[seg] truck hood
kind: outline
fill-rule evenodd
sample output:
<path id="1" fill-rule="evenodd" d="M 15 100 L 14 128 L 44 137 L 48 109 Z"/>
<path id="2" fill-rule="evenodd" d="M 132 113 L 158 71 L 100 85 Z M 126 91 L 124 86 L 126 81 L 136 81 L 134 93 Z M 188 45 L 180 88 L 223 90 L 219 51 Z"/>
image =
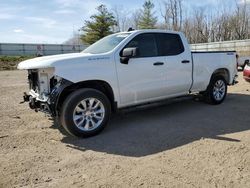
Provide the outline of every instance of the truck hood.
<path id="1" fill-rule="evenodd" d="M 68 54 L 56 55 L 49 56 L 39 57 L 24 61 L 19 63 L 17 68 L 22 70 L 33 69 L 37 69 L 46 68 L 55 67 L 61 64 L 66 62 L 70 62 L 72 63 L 75 61 L 79 62 L 80 61 L 84 61 L 84 59 L 88 59 L 94 56 L 96 57 L 98 55 L 83 53 L 72 53 Z"/>

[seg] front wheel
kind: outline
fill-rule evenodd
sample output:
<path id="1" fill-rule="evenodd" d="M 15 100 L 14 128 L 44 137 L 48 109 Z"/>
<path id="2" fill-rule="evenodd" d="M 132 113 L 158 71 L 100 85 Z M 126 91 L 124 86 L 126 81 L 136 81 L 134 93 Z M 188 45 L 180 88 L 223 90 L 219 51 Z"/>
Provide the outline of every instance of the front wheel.
<path id="1" fill-rule="evenodd" d="M 204 92 L 205 99 L 208 103 L 216 105 L 220 104 L 225 100 L 227 93 L 227 83 L 223 76 L 214 76 L 211 80 L 209 85 L 205 93 Z"/>
<path id="2" fill-rule="evenodd" d="M 69 95 L 63 104 L 61 112 L 60 119 L 62 126 L 72 135 L 80 137 L 88 137 L 93 136 L 97 134 L 103 130 L 108 122 L 111 112 L 111 106 L 109 101 L 107 97 L 101 92 L 97 90 L 93 89 L 81 89 L 76 91 Z"/>

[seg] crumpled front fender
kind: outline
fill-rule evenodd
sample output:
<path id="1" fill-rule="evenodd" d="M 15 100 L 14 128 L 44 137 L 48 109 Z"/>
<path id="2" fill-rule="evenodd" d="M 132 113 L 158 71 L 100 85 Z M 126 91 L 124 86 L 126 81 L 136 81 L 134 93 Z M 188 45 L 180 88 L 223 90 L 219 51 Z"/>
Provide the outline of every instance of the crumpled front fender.
<path id="1" fill-rule="evenodd" d="M 59 99 L 64 89 L 69 86 L 73 84 L 74 83 L 65 79 L 62 79 L 58 85 L 56 86 L 55 87 L 51 92 L 47 102 L 49 105 L 51 113 L 52 116 L 56 116 L 58 115 L 57 110 Z"/>

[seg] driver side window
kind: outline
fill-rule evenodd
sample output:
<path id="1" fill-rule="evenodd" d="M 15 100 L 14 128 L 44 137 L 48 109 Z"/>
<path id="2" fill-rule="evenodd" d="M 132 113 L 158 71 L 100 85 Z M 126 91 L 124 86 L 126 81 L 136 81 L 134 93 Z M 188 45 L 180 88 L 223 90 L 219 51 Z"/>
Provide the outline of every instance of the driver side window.
<path id="1" fill-rule="evenodd" d="M 157 51 L 157 47 L 155 38 L 154 34 L 148 33 L 144 34 L 140 34 L 138 35 L 129 42 L 125 47 L 126 48 L 137 47 L 138 49 L 138 53 L 137 58 L 144 57 L 154 57 L 158 55 Z"/>

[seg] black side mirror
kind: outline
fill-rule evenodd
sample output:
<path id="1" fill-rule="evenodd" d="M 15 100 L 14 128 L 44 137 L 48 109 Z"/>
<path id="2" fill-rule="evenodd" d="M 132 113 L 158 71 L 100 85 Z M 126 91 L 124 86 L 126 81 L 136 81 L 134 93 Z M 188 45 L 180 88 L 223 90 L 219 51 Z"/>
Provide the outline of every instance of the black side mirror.
<path id="1" fill-rule="evenodd" d="M 134 48 L 127 48 L 123 49 L 121 53 L 121 57 L 120 60 L 122 64 L 128 64 L 129 59 L 133 57 L 136 57 L 138 54 L 138 48 L 136 47 L 132 47 Z"/>

